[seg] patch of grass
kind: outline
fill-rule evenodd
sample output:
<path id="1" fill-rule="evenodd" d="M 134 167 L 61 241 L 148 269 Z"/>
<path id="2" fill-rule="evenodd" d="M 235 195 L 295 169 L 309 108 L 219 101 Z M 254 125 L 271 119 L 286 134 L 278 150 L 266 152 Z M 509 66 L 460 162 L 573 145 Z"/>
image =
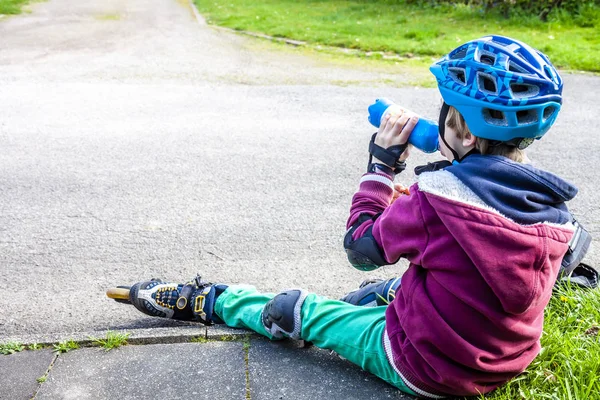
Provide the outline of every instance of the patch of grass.
<path id="1" fill-rule="evenodd" d="M 0 354 L 7 355 L 12 354 L 23 351 L 25 348 L 21 343 L 17 342 L 8 342 L 6 343 L 0 343 Z"/>
<path id="2" fill-rule="evenodd" d="M 43 383 L 46 382 L 47 378 L 47 376 L 45 375 L 43 376 L 38 378 L 35 380 L 39 383 Z"/>
<path id="3" fill-rule="evenodd" d="M 198 343 L 219 342 L 235 342 L 246 341 L 249 335 L 241 335 L 229 334 L 227 335 L 222 335 L 217 337 L 209 338 L 202 336 L 194 337 L 190 339 L 190 342 Z"/>
<path id="4" fill-rule="evenodd" d="M 198 336 L 190 339 L 190 342 L 197 343 L 207 343 L 211 340 L 203 336 Z"/>
<path id="5" fill-rule="evenodd" d="M 45 346 L 41 344 L 35 343 L 28 345 L 27 348 L 29 350 L 39 350 L 44 348 Z"/>
<path id="6" fill-rule="evenodd" d="M 103 21 L 110 21 L 110 20 L 114 21 L 122 19 L 120 18 L 122 17 L 118 14 L 105 14 L 101 15 L 97 15 L 95 18 L 95 19 Z"/>
<path id="7" fill-rule="evenodd" d="M 250 339 L 247 335 L 243 342 L 243 349 L 247 354 L 250 348 Z"/>
<path id="8" fill-rule="evenodd" d="M 97 346 L 104 347 L 105 351 L 109 351 L 115 348 L 117 348 L 127 344 L 127 340 L 131 334 L 127 333 L 122 333 L 111 331 L 107 331 L 105 338 L 89 338 L 92 340 L 92 344 Z"/>
<path id="9" fill-rule="evenodd" d="M 584 10 L 586 14 L 574 17 L 557 12 L 550 15 L 548 22 L 542 22 L 535 16 L 516 15 L 507 19 L 495 14 L 484 14 L 478 10 L 464 5 L 452 5 L 432 8 L 424 5 L 411 5 L 395 0 L 334 0 L 326 1 L 304 0 L 215 0 L 207 2 L 195 0 L 198 9 L 210 23 L 235 29 L 262 33 L 275 37 L 305 41 L 311 44 L 355 49 L 365 52 L 384 52 L 410 58 L 435 58 L 447 53 L 461 43 L 492 33 L 510 36 L 521 40 L 547 53 L 558 68 L 600 72 L 600 36 L 597 31 L 600 26 L 600 11 L 592 6 Z"/>
<path id="10" fill-rule="evenodd" d="M 71 350 L 78 349 L 80 345 L 72 340 L 65 340 L 53 345 L 53 351 L 58 353 L 60 354 L 65 353 Z"/>
<path id="11" fill-rule="evenodd" d="M 22 6 L 28 3 L 28 0 L 0 0 L 0 14 L 20 14 L 22 11 Z"/>
<path id="12" fill-rule="evenodd" d="M 480 398 L 489 400 L 540 399 L 567 399 L 571 400 L 600 399 L 600 332 L 600 290 L 583 290 L 564 286 L 554 294 L 545 313 L 544 331 L 541 339 L 542 351 L 525 372 L 491 394 Z"/>
<path id="13" fill-rule="evenodd" d="M 245 335 L 237 335 L 231 334 L 229 335 L 223 335 L 216 339 L 218 341 L 230 342 L 241 341 L 245 340 Z"/>

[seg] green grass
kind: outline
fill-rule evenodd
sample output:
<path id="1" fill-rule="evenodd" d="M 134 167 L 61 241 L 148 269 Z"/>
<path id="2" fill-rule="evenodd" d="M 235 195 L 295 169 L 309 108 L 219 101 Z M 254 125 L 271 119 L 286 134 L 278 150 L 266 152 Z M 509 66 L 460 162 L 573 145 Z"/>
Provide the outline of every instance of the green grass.
<path id="1" fill-rule="evenodd" d="M 204 336 L 198 336 L 190 339 L 190 342 L 197 343 L 207 343 L 212 341 Z"/>
<path id="2" fill-rule="evenodd" d="M 546 310 L 543 336 L 541 340 L 542 351 L 529 367 L 526 372 L 485 398 L 495 400 L 536 399 L 552 399 L 559 400 L 568 399 L 587 400 L 600 399 L 600 328 L 600 290 L 584 290 L 565 287 L 555 293 Z"/>
<path id="3" fill-rule="evenodd" d="M 72 340 L 65 340 L 53 345 L 53 351 L 58 353 L 60 354 L 65 353 L 71 350 L 74 350 L 79 348 L 79 344 Z"/>
<path id="4" fill-rule="evenodd" d="M 224 335 L 220 336 L 217 340 L 225 342 L 231 342 L 244 341 L 247 339 L 246 335 L 242 335 L 230 334 L 228 335 Z"/>
<path id="5" fill-rule="evenodd" d="M 593 7 L 586 7 L 580 16 L 574 17 L 558 13 L 551 14 L 549 22 L 545 23 L 533 16 L 506 19 L 499 15 L 483 15 L 480 11 L 461 5 L 432 8 L 407 5 L 397 0 L 333 0 L 329 1 L 307 0 L 194 0 L 199 10 L 209 23 L 236 29 L 263 33 L 276 37 L 305 41 L 311 44 L 357 49 L 366 53 L 373 51 L 400 55 L 409 59 L 421 58 L 428 63 L 466 41 L 492 33 L 515 37 L 545 52 L 559 68 L 600 72 L 600 10 Z M 383 57 L 381 53 L 375 53 L 373 57 Z"/>
<path id="6" fill-rule="evenodd" d="M 8 342 L 6 343 L 0 343 L 0 354 L 7 355 L 12 354 L 23 351 L 25 348 L 21 343 L 17 342 Z"/>
<path id="7" fill-rule="evenodd" d="M 117 14 L 104 14 L 102 15 L 98 15 L 94 17 L 98 20 L 105 21 L 114 21 L 119 20 L 121 19 L 121 15 Z"/>
<path id="8" fill-rule="evenodd" d="M 204 336 L 193 337 L 188 341 L 195 343 L 223 342 L 243 342 L 249 340 L 249 335 L 225 334 L 220 336 L 208 338 Z"/>
<path id="9" fill-rule="evenodd" d="M 20 14 L 22 10 L 21 7 L 29 2 L 29 0 L 0 0 L 0 14 Z"/>
<path id="10" fill-rule="evenodd" d="M 103 347 L 107 351 L 120 347 L 127 344 L 127 340 L 131 334 L 127 333 L 123 333 L 108 331 L 106 334 L 105 338 L 90 338 L 93 345 Z"/>

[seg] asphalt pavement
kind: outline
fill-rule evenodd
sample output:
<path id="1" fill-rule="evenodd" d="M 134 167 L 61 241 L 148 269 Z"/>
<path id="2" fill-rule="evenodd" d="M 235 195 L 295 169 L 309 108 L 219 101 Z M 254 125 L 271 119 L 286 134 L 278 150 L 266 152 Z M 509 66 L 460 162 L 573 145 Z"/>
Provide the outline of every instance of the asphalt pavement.
<path id="1" fill-rule="evenodd" d="M 370 276 L 390 277 L 402 274 L 407 264 L 385 267 L 368 276 L 349 267 L 341 243 L 351 199 L 367 161 L 367 143 L 374 130 L 367 122 L 367 106 L 379 97 L 389 97 L 427 117 L 435 118 L 441 102 L 437 90 L 408 86 L 412 79 L 405 69 L 317 57 L 208 26 L 187 1 L 104 0 L 98 1 L 51 0 L 31 5 L 31 13 L 0 19 L 0 288 L 0 342 L 51 343 L 59 340 L 97 336 L 109 328 L 147 337 L 136 344 L 105 353 L 96 348 L 85 348 L 57 356 L 49 350 L 36 350 L 0 358 L 0 370 L 14 372 L 22 366 L 24 389 L 14 393 L 36 393 L 39 398 L 105 398 L 122 386 L 125 398 L 146 397 L 144 390 L 170 390 L 176 397 L 213 390 L 202 377 L 216 375 L 225 394 L 266 398 L 342 398 L 372 387 L 381 396 L 400 396 L 388 386 L 333 355 L 314 349 L 293 349 L 252 336 L 248 361 L 239 342 L 189 343 L 189 324 L 150 318 L 104 297 L 106 288 L 154 277 L 182 281 L 201 273 L 208 280 L 232 284 L 248 283 L 270 292 L 298 286 L 336 299 Z M 554 129 L 528 152 L 535 165 L 565 177 L 581 189 L 569 208 L 595 238 L 600 234 L 599 152 L 597 114 L 600 77 L 565 72 L 565 103 Z M 155 385 L 142 387 L 118 370 L 132 358 L 140 365 L 155 352 L 166 358 L 151 362 L 157 371 L 130 369 Z M 172 365 L 179 359 L 197 367 L 190 386 L 181 386 L 186 367 L 177 368 Z M 18 386 L 19 378 L 3 373 L 0 398 L 16 398 L 5 388 Z M 414 151 L 409 160 L 410 167 L 440 158 Z M 268 382 L 252 364 L 283 374 L 278 381 Z M 600 266 L 600 254 L 593 247 L 586 261 Z M 397 181 L 407 185 L 415 180 L 410 168 Z M 35 380 L 54 362 L 46 381 L 40 384 Z M 323 389 L 310 383 L 322 376 Z M 92 367 L 93 375 L 81 375 Z"/>

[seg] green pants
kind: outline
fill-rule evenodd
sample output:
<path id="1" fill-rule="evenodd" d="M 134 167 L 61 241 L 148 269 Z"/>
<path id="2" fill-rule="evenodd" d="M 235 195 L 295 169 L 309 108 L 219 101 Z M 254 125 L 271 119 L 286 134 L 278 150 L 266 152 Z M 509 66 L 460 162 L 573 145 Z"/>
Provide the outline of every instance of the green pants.
<path id="1" fill-rule="evenodd" d="M 310 293 L 304 301 L 301 312 L 302 316 L 301 338 L 320 348 L 329 349 L 408 394 L 417 395 L 406 386 L 388 362 L 382 341 L 385 325 L 385 307 L 361 307 L 330 299 Z M 267 302 L 273 298 L 274 294 L 264 294 L 257 292 L 255 288 L 248 286 L 231 286 L 218 297 L 215 306 L 215 313 L 229 326 L 235 328 L 247 328 L 272 339 L 271 335 L 266 331 L 261 321 L 261 313 Z"/>

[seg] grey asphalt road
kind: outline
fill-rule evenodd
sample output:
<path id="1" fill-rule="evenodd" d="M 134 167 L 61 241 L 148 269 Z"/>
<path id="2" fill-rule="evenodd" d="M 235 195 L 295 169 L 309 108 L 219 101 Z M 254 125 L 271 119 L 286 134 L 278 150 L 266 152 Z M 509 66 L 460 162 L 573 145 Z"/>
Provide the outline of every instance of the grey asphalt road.
<path id="1" fill-rule="evenodd" d="M 412 78 L 400 70 L 360 68 L 310 57 L 206 26 L 185 0 L 114 0 L 94 1 L 52 0 L 34 5 L 32 14 L 0 19 L 0 339 L 52 333 L 90 332 L 101 329 L 176 326 L 176 322 L 147 318 L 133 309 L 104 298 L 106 288 L 156 276 L 173 280 L 191 279 L 198 271 L 207 279 L 229 283 L 249 283 L 269 292 L 296 286 L 337 298 L 369 276 L 389 277 L 402 272 L 406 264 L 388 267 L 367 275 L 348 266 L 341 244 L 350 200 L 367 161 L 366 147 L 373 129 L 366 121 L 366 108 L 376 97 L 387 96 L 428 117 L 435 117 L 441 100 L 435 89 L 386 87 L 386 82 L 409 82 Z M 597 118 L 600 77 L 566 74 L 565 105 L 558 122 L 546 139 L 534 145 L 529 154 L 537 166 L 560 174 L 580 187 L 580 195 L 570 204 L 573 212 L 597 237 L 600 233 L 599 152 Z M 440 158 L 414 152 L 409 161 L 413 166 Z M 592 249 L 587 261 L 600 265 L 600 254 Z M 415 179 L 409 170 L 398 180 L 407 185 Z"/>

